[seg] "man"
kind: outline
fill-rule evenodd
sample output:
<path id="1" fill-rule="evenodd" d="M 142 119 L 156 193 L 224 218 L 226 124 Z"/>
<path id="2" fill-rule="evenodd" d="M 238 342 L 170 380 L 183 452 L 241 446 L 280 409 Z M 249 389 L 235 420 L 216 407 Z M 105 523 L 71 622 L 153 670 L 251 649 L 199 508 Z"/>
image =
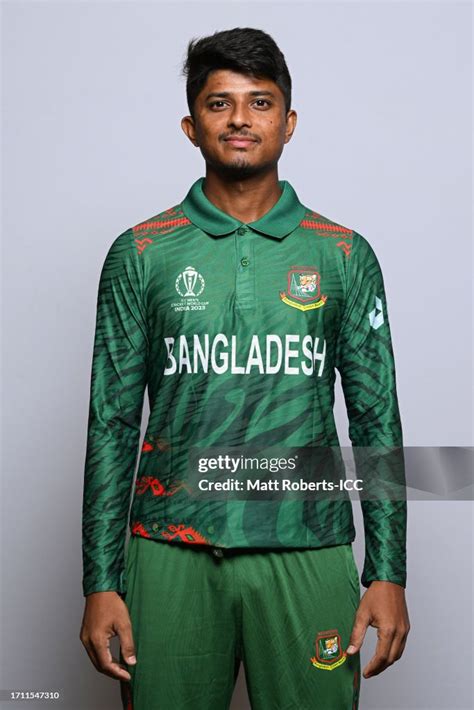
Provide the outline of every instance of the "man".
<path id="1" fill-rule="evenodd" d="M 80 637 L 96 669 L 120 681 L 124 708 L 139 710 L 220 710 L 229 706 L 241 660 L 253 710 L 276 708 L 355 710 L 359 707 L 360 651 L 368 625 L 378 628 L 376 653 L 363 671 L 366 679 L 381 672 L 402 655 L 409 627 L 404 591 L 406 580 L 406 502 L 362 500 L 366 543 L 362 598 L 351 544 L 355 536 L 350 500 L 198 496 L 188 457 L 193 450 L 206 455 L 209 446 L 241 455 L 242 447 L 276 445 L 289 452 L 339 446 L 333 414 L 335 370 L 340 370 L 353 445 L 363 447 L 401 447 L 402 438 L 384 284 L 376 256 L 364 237 L 303 205 L 289 182 L 278 179 L 278 159 L 295 131 L 297 115 L 291 107 L 291 81 L 283 54 L 269 35 L 253 28 L 237 28 L 189 42 L 184 70 L 190 114 L 182 119 L 182 130 L 205 159 L 206 172 L 179 203 L 121 233 L 109 249 L 100 278 L 93 359 L 83 506 L 84 590 L 86 605 Z M 147 385 L 151 412 L 142 444 L 130 517 L 131 537 L 124 555 L 128 508 L 139 443 L 143 397 Z M 112 658 L 108 642 L 116 634 L 120 641 L 120 660 Z M 214 483 L 212 468 L 201 478 Z"/>

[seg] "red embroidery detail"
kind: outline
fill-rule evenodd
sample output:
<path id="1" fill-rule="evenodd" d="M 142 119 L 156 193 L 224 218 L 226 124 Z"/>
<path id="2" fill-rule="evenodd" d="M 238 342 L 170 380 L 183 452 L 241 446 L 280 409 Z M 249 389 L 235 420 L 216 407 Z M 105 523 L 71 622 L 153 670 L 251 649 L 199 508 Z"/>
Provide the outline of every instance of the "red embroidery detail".
<path id="1" fill-rule="evenodd" d="M 143 476 L 136 480 L 136 495 L 143 495 L 149 488 L 154 496 L 160 495 L 172 496 L 180 490 L 183 489 L 190 491 L 189 487 L 185 484 L 181 482 L 173 482 L 167 489 L 158 478 L 151 476 Z"/>
<path id="2" fill-rule="evenodd" d="M 210 544 L 208 540 L 192 527 L 182 524 L 176 525 L 168 525 L 168 532 L 162 532 L 162 536 L 169 540 L 172 540 L 178 538 L 182 541 L 187 543 L 194 544 L 199 543 Z"/>
<path id="3" fill-rule="evenodd" d="M 169 487 L 167 495 L 173 495 L 178 492 L 178 491 L 183 489 L 189 491 L 187 492 L 192 492 L 192 489 L 184 483 L 182 482 L 175 482 Z"/>
<path id="4" fill-rule="evenodd" d="M 154 496 L 165 495 L 165 488 L 159 479 L 155 478 L 151 476 L 144 476 L 136 481 L 136 494 L 141 495 L 149 489 L 151 490 Z"/>
<path id="5" fill-rule="evenodd" d="M 151 239 L 147 238 L 142 238 L 144 239 L 136 239 L 134 240 L 137 246 L 138 253 L 140 254 L 143 252 L 147 245 L 153 243 Z"/>
<path id="6" fill-rule="evenodd" d="M 339 225 L 324 223 L 326 222 L 318 222 L 311 220 L 304 219 L 300 222 L 300 226 L 305 229 L 317 229 L 330 232 L 334 232 L 337 234 L 331 235 L 322 235 L 325 236 L 337 236 L 342 233 L 347 235 L 346 239 L 347 238 L 351 238 L 353 235 L 353 230 L 344 227 Z"/>
<path id="7" fill-rule="evenodd" d="M 164 220 L 159 220 L 141 223 L 136 225 L 132 228 L 134 233 L 150 229 L 160 229 L 168 227 L 184 226 L 192 223 L 188 218 L 184 217 L 177 217 L 179 218 Z"/>
<path id="8" fill-rule="evenodd" d="M 342 249 L 347 257 L 350 256 L 352 244 L 348 244 L 348 243 L 344 241 L 339 241 L 336 246 L 342 248 Z"/>
<path id="9" fill-rule="evenodd" d="M 142 448 L 142 452 L 148 452 L 152 451 L 156 448 L 161 451 L 165 451 L 171 449 L 169 441 L 159 436 L 155 437 L 150 437 L 150 435 L 146 434 L 149 438 L 149 440 L 143 442 Z"/>
<path id="10" fill-rule="evenodd" d="M 141 522 L 133 522 L 132 525 L 131 531 L 133 535 L 138 535 L 143 537 L 150 538 L 151 536 L 146 530 Z"/>

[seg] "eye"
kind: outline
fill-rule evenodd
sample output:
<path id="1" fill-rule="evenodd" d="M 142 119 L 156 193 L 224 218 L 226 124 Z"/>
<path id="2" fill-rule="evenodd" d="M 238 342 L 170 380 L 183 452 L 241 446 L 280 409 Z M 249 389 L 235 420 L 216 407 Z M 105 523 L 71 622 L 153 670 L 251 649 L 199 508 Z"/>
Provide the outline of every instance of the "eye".
<path id="1" fill-rule="evenodd" d="M 260 103 L 259 107 L 263 107 L 262 103 L 267 105 L 268 106 L 272 106 L 271 101 L 270 101 L 266 99 L 256 99 L 255 103 Z M 226 101 L 222 100 L 216 100 L 209 103 L 209 107 L 212 108 L 218 105 L 219 104 L 224 105 Z"/>

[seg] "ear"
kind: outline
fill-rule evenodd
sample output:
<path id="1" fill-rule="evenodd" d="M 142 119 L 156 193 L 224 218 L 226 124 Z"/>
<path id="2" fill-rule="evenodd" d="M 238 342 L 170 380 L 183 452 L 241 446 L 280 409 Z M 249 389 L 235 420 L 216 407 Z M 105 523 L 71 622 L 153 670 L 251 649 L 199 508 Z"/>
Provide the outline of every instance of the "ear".
<path id="1" fill-rule="evenodd" d="M 285 143 L 288 143 L 290 141 L 296 127 L 297 121 L 297 114 L 295 110 L 291 109 L 286 113 L 286 124 L 285 139 Z"/>
<path id="2" fill-rule="evenodd" d="M 196 133 L 194 119 L 189 114 L 181 119 L 181 126 L 183 131 L 196 148 L 199 144 L 196 138 Z"/>

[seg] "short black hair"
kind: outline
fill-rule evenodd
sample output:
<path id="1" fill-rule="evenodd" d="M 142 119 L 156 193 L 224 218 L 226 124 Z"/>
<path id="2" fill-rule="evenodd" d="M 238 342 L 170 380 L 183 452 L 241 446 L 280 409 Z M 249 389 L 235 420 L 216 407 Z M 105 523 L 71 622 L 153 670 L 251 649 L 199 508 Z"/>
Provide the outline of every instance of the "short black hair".
<path id="1" fill-rule="evenodd" d="M 237 27 L 229 30 L 217 31 L 209 36 L 191 39 L 188 43 L 186 58 L 183 63 L 182 74 L 187 78 L 186 87 L 186 96 L 190 113 L 192 117 L 196 98 L 204 86 L 211 71 L 221 69 L 229 69 L 259 78 L 268 78 L 278 85 L 285 98 L 285 111 L 290 110 L 292 84 L 285 57 L 272 37 L 261 29 Z"/>

